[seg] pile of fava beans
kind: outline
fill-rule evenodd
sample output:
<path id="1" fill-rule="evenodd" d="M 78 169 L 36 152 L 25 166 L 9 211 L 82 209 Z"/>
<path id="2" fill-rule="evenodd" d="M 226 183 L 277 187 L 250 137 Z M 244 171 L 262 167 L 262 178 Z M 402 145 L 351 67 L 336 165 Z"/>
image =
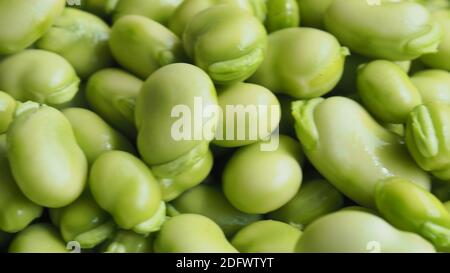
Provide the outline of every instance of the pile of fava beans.
<path id="1" fill-rule="evenodd" d="M 435 252 L 450 252 L 450 0 L 66 0 L 0 0 L 0 252 L 27 253 L 45 252 L 186 253 Z"/>

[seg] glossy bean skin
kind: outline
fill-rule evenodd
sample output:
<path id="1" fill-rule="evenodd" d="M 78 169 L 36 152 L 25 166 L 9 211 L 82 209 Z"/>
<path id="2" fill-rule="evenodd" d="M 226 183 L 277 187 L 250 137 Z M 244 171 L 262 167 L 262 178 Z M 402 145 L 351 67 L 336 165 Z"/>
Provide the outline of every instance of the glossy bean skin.
<path id="1" fill-rule="evenodd" d="M 183 44 L 186 52 L 196 65 L 206 71 L 213 81 L 217 84 L 230 84 L 245 80 L 252 75 L 263 61 L 266 53 L 267 43 L 267 36 L 265 28 L 254 16 L 234 5 L 216 5 L 202 12 L 191 20 L 183 34 Z"/>
<path id="2" fill-rule="evenodd" d="M 18 52 L 30 46 L 44 34 L 51 26 L 56 19 L 63 11 L 65 4 L 65 0 L 47 0 L 39 1 L 39 5 L 33 2 L 26 0 L 9 1 L 5 0 L 0 2 L 0 29 L 0 55 L 4 55 Z"/>
<path id="3" fill-rule="evenodd" d="M 218 102 L 223 114 L 219 119 L 219 126 L 213 144 L 223 147 L 238 147 L 243 146 L 266 139 L 275 131 L 279 124 L 281 111 L 279 102 L 273 93 L 269 90 L 259 85 L 246 83 L 238 83 L 218 89 Z M 230 124 L 234 124 L 234 132 L 231 137 L 227 131 Z M 243 126 L 239 126 L 239 122 L 245 119 L 246 116 L 250 120 Z M 257 123 L 257 126 L 252 127 L 251 121 Z M 256 116 L 250 112 L 255 108 Z M 243 111 L 239 112 L 237 107 L 242 107 Z"/>
<path id="4" fill-rule="evenodd" d="M 89 164 L 92 164 L 103 152 L 113 150 L 119 150 L 131 153 L 135 153 L 135 149 L 127 139 L 114 129 L 110 127 L 107 123 L 96 114 L 89 110 L 81 108 L 65 108 L 62 112 L 70 122 L 74 131 L 75 136 L 80 147 L 86 156 Z"/>
<path id="5" fill-rule="evenodd" d="M 125 134 L 131 139 L 136 138 L 136 127 L 134 123 L 134 114 L 137 95 L 138 95 L 143 84 L 143 81 L 125 71 L 119 69 L 109 68 L 100 71 L 96 73 L 89 79 L 86 90 L 86 97 L 90 107 L 107 122 L 120 131 Z"/>
<path id="6" fill-rule="evenodd" d="M 379 214 L 376 210 L 372 209 L 369 209 L 365 207 L 359 206 L 348 206 L 350 207 L 345 207 L 340 210 L 341 211 L 358 211 L 372 214 L 378 216 L 379 216 Z"/>
<path id="7" fill-rule="evenodd" d="M 125 230 L 119 230 L 112 238 L 105 243 L 102 247 L 103 252 L 108 253 L 153 253 L 153 247 L 154 235 L 144 235 L 136 233 L 131 231 Z"/>
<path id="8" fill-rule="evenodd" d="M 340 46 L 339 42 L 330 34 L 317 29 L 307 28 L 288 28 L 270 34 L 269 39 L 267 55 L 263 62 L 256 72 L 248 81 L 264 86 L 275 93 L 280 93 L 288 95 L 298 99 L 312 98 L 326 94 L 336 86 L 343 73 L 345 56 L 348 55 L 348 51 L 344 48 Z"/>
<path id="9" fill-rule="evenodd" d="M 207 9 L 216 3 L 210 0 L 191 0 L 189 1 L 183 1 L 175 10 L 168 23 L 168 26 L 177 36 L 182 37 L 185 29 L 190 21 L 199 13 Z"/>
<path id="10" fill-rule="evenodd" d="M 435 69 L 441 69 L 445 70 L 450 71 L 450 26 L 450 9 L 442 9 L 444 10 L 437 11 L 432 14 L 432 16 L 439 24 L 443 30 L 443 36 L 436 53 L 425 54 L 421 57 L 421 61 L 425 63 L 426 65 L 431 67 Z"/>
<path id="11" fill-rule="evenodd" d="M 375 208 L 374 197 L 375 184 L 382 179 L 393 176 L 405 177 L 427 189 L 431 188 L 428 175 L 418 167 L 409 155 L 399 136 L 388 131 L 377 123 L 362 106 L 350 99 L 342 97 L 332 97 L 327 99 L 318 98 L 306 101 L 293 102 L 293 114 L 296 121 L 295 128 L 305 153 L 309 160 L 322 175 L 340 191 L 361 205 L 371 208 Z"/>
<path id="12" fill-rule="evenodd" d="M 161 24 L 166 25 L 177 7 L 184 1 L 182 0 L 128 0 L 126 1 L 119 1 L 115 8 L 114 13 L 114 20 L 117 20 L 124 16 L 129 15 L 141 15 L 149 18 Z"/>
<path id="13" fill-rule="evenodd" d="M 109 42 L 112 53 L 117 62 L 140 78 L 145 79 L 159 68 L 168 64 L 180 62 L 185 58 L 183 48 L 180 39 L 168 29 L 155 21 L 140 15 L 127 15 L 116 21 L 112 27 Z"/>
<path id="14" fill-rule="evenodd" d="M 0 0 L 0 252 L 173 253 L 233 253 L 450 252 L 450 127 L 450 75 L 447 45 L 450 0 L 45 0 Z"/>
<path id="15" fill-rule="evenodd" d="M 350 56 L 347 56 L 345 60 L 344 72 L 339 82 L 336 87 L 336 92 L 333 94 L 345 96 L 357 91 L 357 82 L 358 68 L 362 65 L 374 61 L 373 59 L 351 52 Z M 412 64 L 411 61 L 396 61 L 392 63 L 396 63 L 405 73 L 409 73 Z"/>
<path id="16" fill-rule="evenodd" d="M 81 108 L 85 108 L 89 109 L 89 107 L 88 103 L 86 99 L 86 83 L 82 81 L 80 84 L 78 92 L 75 95 L 71 100 L 61 104 L 55 105 L 54 107 L 60 111 L 67 108 L 76 107 Z"/>
<path id="17" fill-rule="evenodd" d="M 112 235 L 115 230 L 116 226 L 107 212 L 100 208 L 93 198 L 89 191 L 85 191 L 79 198 L 68 206 L 50 210 L 50 217 L 54 225 L 58 227 L 63 238 L 66 242 L 75 241 L 79 243 L 81 248 L 85 249 L 89 249 L 94 247 L 102 242 Z"/>
<path id="18" fill-rule="evenodd" d="M 383 126 L 384 127 L 391 132 L 401 137 L 404 137 L 405 133 L 405 128 L 404 124 L 392 123 L 384 123 Z"/>
<path id="19" fill-rule="evenodd" d="M 320 179 L 315 179 L 313 180 L 309 180 L 302 184 L 301 188 L 291 200 L 279 209 L 274 211 L 269 214 L 269 218 L 288 223 L 303 230 L 308 225 L 315 220 L 320 217 L 333 212 L 341 208 L 344 202 L 342 194 L 338 191 L 327 181 Z"/>
<path id="20" fill-rule="evenodd" d="M 0 91 L 0 134 L 5 134 L 14 117 L 15 111 L 17 107 L 18 102 L 17 104 L 16 100 L 7 93 Z"/>
<path id="21" fill-rule="evenodd" d="M 110 29 L 108 25 L 96 16 L 86 12 L 71 8 L 66 8 L 53 25 L 36 44 L 38 48 L 54 52 L 64 57 L 74 68 L 77 73 L 81 78 L 86 79 L 95 72 L 101 69 L 112 65 L 113 61 L 108 42 Z"/>
<path id="22" fill-rule="evenodd" d="M 358 70 L 357 83 L 358 92 L 364 104 L 371 113 L 380 120 L 389 123 L 404 123 L 408 115 L 414 108 L 422 103 L 420 94 L 407 75 L 399 66 L 392 62 L 381 60 L 377 60 L 361 66 Z M 381 77 L 384 81 L 379 81 Z"/>
<path id="23" fill-rule="evenodd" d="M 42 214 L 43 208 L 27 199 L 20 190 L 15 181 L 11 173 L 10 166 L 7 158 L 6 135 L 0 135 L 0 212 L 0 230 L 9 233 L 14 233 L 24 229 L 35 219 L 39 217 Z"/>
<path id="24" fill-rule="evenodd" d="M 410 114 L 407 121 L 406 126 L 405 140 L 409 151 L 419 166 L 425 170 L 430 171 L 436 177 L 442 180 L 450 180 L 450 148 L 448 144 L 450 123 L 450 105 L 440 102 L 434 101 L 416 107 Z"/>
<path id="25" fill-rule="evenodd" d="M 267 1 L 251 0 L 247 0 L 241 1 L 243 0 L 238 0 L 237 1 L 244 2 L 246 1 L 248 3 L 243 3 L 243 8 L 247 10 L 260 21 L 263 22 L 267 19 Z M 225 0 L 226 1 L 236 1 L 236 0 Z M 218 0 L 220 4 L 220 1 L 224 1 L 222 0 Z"/>
<path id="26" fill-rule="evenodd" d="M 434 101 L 438 101 L 450 104 L 450 72 L 442 70 L 426 70 L 415 73 L 411 78 L 412 83 L 416 86 L 421 96 L 424 104 L 425 103 Z"/>
<path id="27" fill-rule="evenodd" d="M 278 146 L 275 150 L 267 151 L 261 150 L 261 143 L 256 143 L 242 148 L 237 151 L 227 163 L 222 175 L 222 185 L 224 193 L 230 203 L 235 207 L 243 212 L 255 214 L 266 213 L 278 209 L 289 201 L 295 194 L 301 186 L 303 174 L 300 164 L 301 160 L 301 151 L 299 143 L 287 136 L 280 136 Z M 261 170 L 256 172 L 253 170 Z"/>
<path id="28" fill-rule="evenodd" d="M 41 224 L 32 225 L 22 231 L 15 236 L 9 247 L 8 251 L 11 253 L 64 253 L 68 252 L 64 243 L 62 239 L 55 228 L 49 224 Z"/>
<path id="29" fill-rule="evenodd" d="M 17 100 L 24 102 L 30 100 L 51 105 L 57 105 L 65 103 L 71 100 L 79 90 L 79 86 L 80 80 L 71 64 L 62 57 L 54 53 L 48 51 L 32 49 L 28 49 L 21 52 L 8 56 L 0 61 L 0 89 L 9 94 Z"/>
<path id="30" fill-rule="evenodd" d="M 367 0 L 337 0 L 332 2 L 325 14 L 324 20 L 327 31 L 335 35 L 342 44 L 349 47 L 353 51 L 366 56 L 376 58 L 397 61 L 412 60 L 424 54 L 436 52 L 442 35 L 442 31 L 440 27 L 431 17 L 431 15 L 425 7 L 419 4 L 408 1 L 399 1 L 382 0 L 380 5 L 371 5 Z M 415 24 L 409 24 L 413 20 Z"/>
<path id="31" fill-rule="evenodd" d="M 165 207 L 161 200 L 161 193 L 156 180 L 146 165 L 138 158 L 128 153 L 120 151 L 108 151 L 100 155 L 91 167 L 89 179 L 89 185 L 92 195 L 101 208 L 105 210 L 111 214 L 118 225 L 124 229 L 131 229 L 136 232 L 144 234 L 158 230 L 165 215 Z"/>
<path id="32" fill-rule="evenodd" d="M 43 206 L 53 208 L 66 206 L 78 198 L 85 187 L 87 176 L 87 160 L 77 143 L 70 123 L 60 111 L 48 106 L 42 106 L 29 102 L 21 105 L 21 109 L 11 125 L 7 133 L 8 157 L 13 175 L 19 187 L 26 197 L 35 203 Z M 34 141 L 29 141 L 32 136 Z"/>
<path id="33" fill-rule="evenodd" d="M 261 219 L 262 216 L 257 214 L 249 214 L 241 212 L 232 206 L 227 200 L 222 192 L 214 187 L 209 185 L 205 185 L 201 184 L 189 190 L 170 203 L 177 213 L 199 214 L 208 217 L 217 223 L 222 229 L 226 236 L 231 236 L 243 227 L 251 223 Z"/>
<path id="34" fill-rule="evenodd" d="M 297 242 L 302 233 L 299 229 L 282 222 L 270 220 L 262 220 L 250 224 L 239 231 L 233 238 L 231 242 L 236 249 L 241 253 L 293 253 Z"/>
<path id="35" fill-rule="evenodd" d="M 298 5 L 297 0 L 267 0 L 267 15 L 265 23 L 267 31 L 270 33 L 281 29 L 293 27 L 298 27 L 300 22 L 300 14 Z"/>
<path id="36" fill-rule="evenodd" d="M 319 219 L 306 228 L 299 240 L 296 247 L 296 252 L 305 253 L 386 253 L 395 252 L 393 253 L 407 252 L 432 253 L 436 251 L 433 245 L 418 235 L 413 233 L 400 231 L 381 218 L 373 214 L 360 211 L 353 211 L 341 211 L 329 214 Z"/>
<path id="37" fill-rule="evenodd" d="M 196 214 L 181 214 L 171 218 L 164 223 L 161 230 L 157 236 L 154 245 L 154 251 L 157 253 L 236 253 L 237 251 L 227 240 L 221 229 L 213 221 L 206 217 Z M 181 226 L 185 228 L 182 229 L 178 228 Z"/>
<path id="38" fill-rule="evenodd" d="M 377 207 L 383 217 L 388 221 L 398 228 L 403 230 L 417 233 L 432 242 L 439 251 L 450 252 L 450 214 L 445 207 L 434 195 L 405 179 L 397 178 L 391 178 L 386 180 L 381 181 L 377 184 L 375 198 Z"/>
<path id="39" fill-rule="evenodd" d="M 151 167 L 152 171 L 159 180 L 164 200 L 169 201 L 174 199 L 184 191 L 200 183 L 209 173 L 212 167 L 212 155 L 207 145 L 214 136 L 218 117 L 214 116 L 206 116 L 193 122 L 200 122 L 202 126 L 186 125 L 190 131 L 186 130 L 187 135 L 183 134 L 185 129 L 175 126 L 184 120 L 184 114 L 188 118 L 192 117 L 183 111 L 186 110 L 191 113 L 198 107 L 204 108 L 217 106 L 217 96 L 214 85 L 206 73 L 193 65 L 178 63 L 163 67 L 150 76 L 145 83 L 137 99 L 135 117 L 138 130 L 137 146 L 140 154 L 145 162 Z M 196 138 L 199 134 L 201 138 Z"/>
<path id="40" fill-rule="evenodd" d="M 104 18 L 106 20 L 110 19 L 111 16 L 120 0 L 83 0 L 85 1 L 81 1 L 81 6 L 77 5 L 75 7 Z"/>
<path id="41" fill-rule="evenodd" d="M 183 33 L 186 27 L 194 17 L 198 15 L 201 12 L 207 9 L 216 5 L 225 4 L 230 4 L 240 8 L 245 11 L 255 16 L 262 22 L 265 20 L 266 14 L 266 5 L 265 1 L 255 0 L 190 0 L 188 1 L 183 1 L 177 8 L 169 20 L 168 25 L 171 30 L 176 34 L 181 37 L 183 36 Z"/>

